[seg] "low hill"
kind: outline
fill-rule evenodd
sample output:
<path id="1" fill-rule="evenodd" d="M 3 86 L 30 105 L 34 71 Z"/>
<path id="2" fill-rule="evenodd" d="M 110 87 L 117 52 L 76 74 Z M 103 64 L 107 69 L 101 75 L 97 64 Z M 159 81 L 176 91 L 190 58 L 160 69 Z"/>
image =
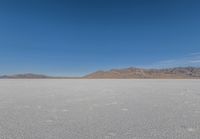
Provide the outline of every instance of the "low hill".
<path id="1" fill-rule="evenodd" d="M 131 68 L 119 69 L 114 69 L 107 71 L 99 71 L 89 74 L 83 77 L 86 78 L 93 79 L 97 78 L 104 79 L 102 78 L 120 79 L 131 79 L 150 78 L 162 78 L 166 79 L 171 78 L 179 79 L 190 78 L 200 78 L 200 68 L 194 67 L 182 67 L 163 69 L 147 69 L 137 68 L 129 67 Z"/>
<path id="2" fill-rule="evenodd" d="M 28 78 L 26 79 L 30 78 L 32 79 L 33 78 L 34 79 L 35 78 L 39 79 L 44 78 L 52 78 L 50 76 L 42 75 L 43 74 L 39 74 L 25 73 L 27 74 L 22 74 L 8 75 L 4 75 L 0 76 L 0 78 L 6 79 L 10 79 L 8 78 L 13 79 L 18 79 L 23 78 L 21 79 Z"/>
<path id="3" fill-rule="evenodd" d="M 30 73 L 22 74 L 8 75 L 4 75 L 0 76 L 0 79 L 143 79 L 147 78 L 152 79 L 156 78 L 161 79 L 200 79 L 200 68 L 194 67 L 179 67 L 175 68 L 157 69 L 146 69 L 130 67 L 131 68 L 118 69 L 114 69 L 106 71 L 99 71 L 86 75 L 82 77 L 67 77 L 63 76 L 59 77 L 49 76 L 41 74 L 36 74 Z"/>

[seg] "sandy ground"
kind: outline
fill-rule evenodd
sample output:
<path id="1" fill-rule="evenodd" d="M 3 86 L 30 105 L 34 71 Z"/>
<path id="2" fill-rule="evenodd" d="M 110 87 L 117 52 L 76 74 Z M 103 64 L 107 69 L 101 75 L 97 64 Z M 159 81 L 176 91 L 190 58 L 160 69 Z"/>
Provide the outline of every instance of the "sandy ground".
<path id="1" fill-rule="evenodd" d="M 32 79 L 34 80 L 0 80 L 0 139 L 200 139 L 200 80 L 91 80 L 66 80 L 62 79 L 40 80 Z"/>

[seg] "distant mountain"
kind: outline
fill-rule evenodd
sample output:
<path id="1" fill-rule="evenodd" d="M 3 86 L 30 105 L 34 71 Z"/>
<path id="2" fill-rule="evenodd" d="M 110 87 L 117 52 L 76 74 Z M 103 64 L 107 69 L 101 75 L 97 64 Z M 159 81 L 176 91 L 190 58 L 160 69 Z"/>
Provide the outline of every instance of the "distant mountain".
<path id="1" fill-rule="evenodd" d="M 82 78 L 80 77 L 72 77 L 58 76 L 51 76 L 40 74 L 26 73 L 25 74 L 21 74 L 7 75 L 3 75 L 1 76 L 0 74 L 0 79 L 73 79 Z"/>
<path id="2" fill-rule="evenodd" d="M 39 79 L 44 78 L 52 78 L 50 76 L 42 75 L 43 74 L 39 74 L 25 73 L 27 74 L 22 74 L 8 75 L 4 75 L 0 76 L 0 78 L 7 79 L 18 79 L 23 78 L 21 79 L 28 78 L 35 78 Z"/>
<path id="3" fill-rule="evenodd" d="M 194 67 L 179 67 L 175 68 L 159 69 L 147 69 L 137 68 L 129 67 L 131 68 L 119 69 L 114 69 L 107 71 L 98 71 L 84 76 L 84 78 L 95 79 L 95 78 L 99 79 L 103 78 L 120 79 L 131 79 L 156 78 L 162 78 L 166 79 L 171 78 L 179 79 L 196 78 L 200 78 L 200 68 Z"/>
<path id="4" fill-rule="evenodd" d="M 175 68 L 157 69 L 146 69 L 130 67 L 131 68 L 117 69 L 112 69 L 108 71 L 99 71 L 86 75 L 82 77 L 64 77 L 66 76 L 61 77 L 57 77 L 49 76 L 41 74 L 37 74 L 29 73 L 24 74 L 6 75 L 0 75 L 0 79 L 143 79 L 147 78 L 152 79 L 156 78 L 161 79 L 200 79 L 200 68 L 196 67 L 179 67 Z"/>

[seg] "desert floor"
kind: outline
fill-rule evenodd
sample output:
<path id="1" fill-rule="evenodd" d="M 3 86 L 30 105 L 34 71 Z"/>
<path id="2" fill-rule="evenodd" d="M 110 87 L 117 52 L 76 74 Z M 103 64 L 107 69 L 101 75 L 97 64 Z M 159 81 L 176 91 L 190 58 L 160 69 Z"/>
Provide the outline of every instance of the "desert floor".
<path id="1" fill-rule="evenodd" d="M 200 80 L 152 80 L 148 79 L 132 80 L 98 80 L 92 79 L 88 80 L 84 79 L 39 79 L 20 79 L 14 80 L 8 79 L 6 80 L 0 80 L 0 139 L 200 139 Z"/>

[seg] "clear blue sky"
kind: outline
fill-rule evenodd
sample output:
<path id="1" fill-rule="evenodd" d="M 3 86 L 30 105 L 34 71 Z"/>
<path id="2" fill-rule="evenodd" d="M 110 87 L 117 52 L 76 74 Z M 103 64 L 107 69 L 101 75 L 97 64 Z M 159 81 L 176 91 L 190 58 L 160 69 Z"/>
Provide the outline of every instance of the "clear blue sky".
<path id="1" fill-rule="evenodd" d="M 177 66 L 200 66 L 200 1 L 196 0 L 64 0 L 0 0 L 0 74 L 9 74 L 29 72 L 38 73 L 43 73 L 53 75 L 82 75 L 91 71 L 134 66 L 138 67 L 159 68 Z"/>

